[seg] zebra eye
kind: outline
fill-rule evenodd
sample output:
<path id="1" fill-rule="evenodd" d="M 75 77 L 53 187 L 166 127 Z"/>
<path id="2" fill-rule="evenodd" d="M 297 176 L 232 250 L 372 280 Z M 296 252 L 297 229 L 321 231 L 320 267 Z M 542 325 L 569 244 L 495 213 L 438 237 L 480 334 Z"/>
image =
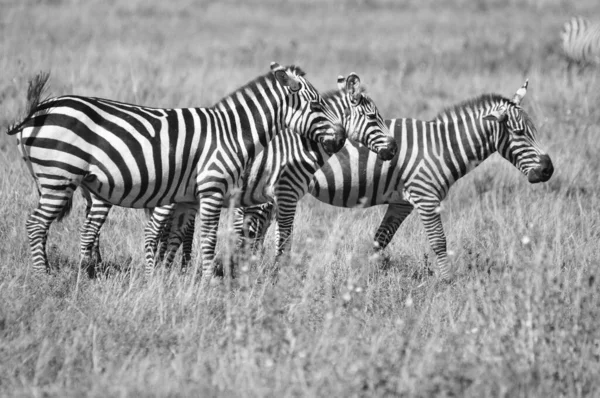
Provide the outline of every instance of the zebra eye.
<path id="1" fill-rule="evenodd" d="M 376 119 L 377 117 L 377 116 L 376 112 L 367 112 L 366 114 L 367 118 L 368 118 L 372 120 Z"/>
<path id="2" fill-rule="evenodd" d="M 513 130 L 513 133 L 518 136 L 521 136 L 525 134 L 525 130 L 521 128 L 518 128 Z"/>
<path id="3" fill-rule="evenodd" d="M 311 101 L 310 104 L 310 108 L 312 112 L 318 112 L 322 111 L 322 105 L 317 101 Z"/>

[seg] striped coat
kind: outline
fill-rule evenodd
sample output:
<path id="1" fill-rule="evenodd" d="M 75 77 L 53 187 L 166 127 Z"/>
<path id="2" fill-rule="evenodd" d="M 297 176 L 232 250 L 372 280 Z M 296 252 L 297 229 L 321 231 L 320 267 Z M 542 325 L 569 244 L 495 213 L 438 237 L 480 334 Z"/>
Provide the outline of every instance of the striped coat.
<path id="1" fill-rule="evenodd" d="M 329 157 L 331 153 L 325 150 L 322 145 L 286 130 L 268 144 L 267 149 L 256 156 L 248 167 L 240 182 L 236 204 L 243 207 L 267 203 L 272 203 L 276 205 L 280 231 L 278 247 L 278 256 L 286 252 L 289 247 L 297 201 L 306 193 L 312 175 Z M 359 77 L 353 73 L 346 79 L 338 78 L 339 90 L 322 95 L 325 101 L 341 119 L 350 140 L 362 144 L 382 160 L 390 160 L 395 154 L 397 146 L 395 141 L 389 136 L 389 132 L 374 103 L 362 90 Z M 197 205 L 178 204 L 156 208 L 146 228 L 146 256 L 147 272 L 154 270 L 154 262 L 157 240 L 160 235 L 165 243 L 169 239 L 169 251 L 165 264 L 170 264 L 179 245 L 184 242 L 184 264 L 189 260 Z M 167 245 L 163 243 L 159 258 L 163 257 Z M 95 212 L 93 204 L 90 214 Z"/>
<path id="2" fill-rule="evenodd" d="M 510 100 L 495 94 L 484 95 L 449 108 L 430 121 L 411 119 L 393 119 L 385 121 L 399 145 L 398 155 L 389 162 L 382 162 L 360 147 L 347 145 L 316 172 L 311 182 L 310 193 L 322 202 L 341 207 L 363 207 L 388 204 L 388 209 L 375 235 L 374 246 L 376 250 L 384 250 L 406 217 L 416 208 L 425 228 L 430 244 L 437 256 L 438 274 L 445 279 L 451 279 L 453 274 L 447 255 L 446 241 L 440 214 L 440 204 L 454 183 L 496 151 L 524 174 L 531 183 L 547 181 L 553 173 L 553 166 L 549 156 L 540 147 L 536 138 L 536 129 L 533 122 L 520 105 L 528 87 L 526 82 Z M 262 240 L 271 219 L 272 206 L 267 205 L 259 208 L 239 210 L 238 218 L 250 217 L 249 224 L 255 229 L 250 235 Z"/>
<path id="3" fill-rule="evenodd" d="M 65 96 L 39 101 L 48 76 L 40 76 L 30 84 L 28 95 L 28 116 L 9 130 L 8 135 L 17 135 L 19 148 L 37 184 L 40 195 L 39 204 L 26 222 L 35 272 L 49 271 L 45 249 L 48 229 L 53 221 L 67 214 L 73 191 L 79 187 L 87 195 L 93 194 L 107 206 L 113 205 L 142 208 L 168 205 L 172 203 L 199 203 L 202 230 L 203 284 L 209 283 L 212 273 L 217 231 L 222 206 L 231 199 L 231 191 L 238 183 L 251 159 L 261 152 L 271 139 L 285 128 L 319 142 L 332 153 L 339 150 L 345 142 L 344 132 L 339 119 L 323 100 L 298 67 L 283 67 L 273 62 L 270 72 L 254 80 L 224 98 L 211 108 L 160 109 L 128 104 L 105 99 L 76 96 Z M 93 224 L 92 228 L 100 229 L 101 224 Z"/>
<path id="4" fill-rule="evenodd" d="M 562 47 L 564 54 L 569 62 L 569 67 L 576 63 L 581 66 L 592 65 L 600 65 L 600 23 L 594 23 L 583 17 L 578 16 L 572 18 L 564 24 L 561 33 Z"/>

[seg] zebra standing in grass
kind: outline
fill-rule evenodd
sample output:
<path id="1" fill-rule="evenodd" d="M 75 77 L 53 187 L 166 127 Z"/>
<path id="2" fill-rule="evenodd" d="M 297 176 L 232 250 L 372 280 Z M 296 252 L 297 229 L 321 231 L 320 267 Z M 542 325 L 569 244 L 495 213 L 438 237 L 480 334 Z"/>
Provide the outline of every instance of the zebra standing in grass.
<path id="1" fill-rule="evenodd" d="M 312 176 L 317 169 L 324 164 L 331 154 L 319 144 L 286 130 L 270 142 L 267 148 L 256 157 L 248 167 L 241 181 L 238 202 L 239 206 L 250 206 L 266 203 L 274 203 L 277 210 L 277 217 L 279 225 L 278 258 L 289 246 L 297 202 L 307 191 Z M 385 161 L 393 158 L 397 150 L 397 146 L 371 98 L 365 94 L 358 75 L 352 73 L 346 79 L 342 76 L 338 77 L 338 90 L 323 94 L 323 99 L 342 121 L 348 139 L 364 145 L 380 159 Z M 184 267 L 190 259 L 197 205 L 193 204 L 176 204 L 155 208 L 145 231 L 147 272 L 154 270 L 154 261 L 158 237 L 162 236 L 163 241 L 158 257 L 163 258 L 167 239 L 169 250 L 164 264 L 170 265 L 179 245 L 183 242 L 183 258 Z M 94 214 L 94 204 L 92 200 L 90 214 Z"/>
<path id="2" fill-rule="evenodd" d="M 600 65 L 600 23 L 593 23 L 586 19 L 578 16 L 572 18 L 564 24 L 561 34 L 562 44 L 562 48 L 569 63 L 568 68 L 571 69 L 575 64 L 583 67 L 589 65 Z"/>
<path id="3" fill-rule="evenodd" d="M 442 112 L 432 122 L 413 119 L 394 119 L 385 121 L 399 144 L 398 155 L 390 162 L 381 162 L 362 148 L 347 145 L 316 172 L 311 183 L 311 194 L 322 202 L 341 207 L 360 207 L 389 204 L 387 211 L 375 235 L 374 246 L 376 250 L 384 250 L 406 217 L 416 208 L 424 225 L 431 246 L 436 254 L 439 275 L 444 279 L 452 279 L 452 272 L 446 249 L 446 240 L 439 211 L 441 202 L 446 196 L 452 184 L 496 151 L 527 176 L 530 183 L 545 182 L 553 175 L 553 166 L 550 158 L 539 146 L 536 139 L 536 129 L 531 119 L 520 105 L 527 88 L 527 81 L 510 100 L 495 94 L 489 94 L 461 103 Z M 253 209 L 240 209 L 238 218 L 251 217 L 250 225 L 256 229 L 251 233 L 261 241 L 271 220 L 272 206 L 267 205 Z"/>
<path id="4" fill-rule="evenodd" d="M 35 272 L 49 271 L 45 249 L 48 229 L 53 221 L 67 214 L 75 189 L 79 187 L 88 195 L 93 194 L 107 206 L 114 205 L 138 208 L 156 207 L 176 203 L 198 203 L 200 207 L 203 268 L 202 283 L 207 284 L 212 276 L 218 223 L 222 206 L 230 200 L 231 194 L 250 161 L 281 131 L 286 128 L 321 143 L 328 151 L 335 152 L 343 147 L 345 136 L 339 118 L 323 100 L 319 93 L 305 78 L 303 70 L 294 66 L 285 68 L 272 62 L 270 73 L 259 77 L 226 97 L 210 108 L 159 109 L 127 104 L 104 99 L 75 96 L 63 96 L 39 102 L 49 75 L 38 76 L 28 91 L 28 116 L 8 131 L 9 135 L 18 135 L 19 149 L 37 184 L 40 197 L 38 205 L 26 222 Z M 102 223 L 89 223 L 86 227 L 99 229 Z"/>

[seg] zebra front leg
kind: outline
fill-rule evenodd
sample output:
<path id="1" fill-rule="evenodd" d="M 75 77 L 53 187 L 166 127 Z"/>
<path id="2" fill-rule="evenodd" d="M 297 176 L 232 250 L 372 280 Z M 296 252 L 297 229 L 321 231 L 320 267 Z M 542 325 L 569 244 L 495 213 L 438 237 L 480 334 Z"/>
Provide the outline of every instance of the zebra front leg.
<path id="1" fill-rule="evenodd" d="M 295 201 L 288 203 L 281 203 L 276 206 L 276 216 L 278 229 L 277 238 L 277 246 L 274 274 L 276 276 L 278 272 L 280 264 L 285 264 L 289 263 L 289 258 L 291 250 L 291 242 L 293 230 L 293 225 L 295 217 L 297 201 Z"/>
<path id="2" fill-rule="evenodd" d="M 145 272 L 146 276 L 150 276 L 154 272 L 156 251 L 159 238 L 163 231 L 165 224 L 171 217 L 173 211 L 176 204 L 167 205 L 155 208 L 145 227 L 145 240 L 144 244 L 145 248 Z"/>
<path id="3" fill-rule="evenodd" d="M 374 243 L 373 243 L 375 250 L 381 251 L 385 249 L 405 219 L 412 211 L 414 207 L 408 202 L 401 203 L 394 203 L 390 204 L 378 229 L 375 235 Z"/>
<path id="4" fill-rule="evenodd" d="M 215 251 L 217 240 L 217 233 L 223 202 L 222 196 L 215 196 L 207 196 L 200 199 L 199 213 L 201 226 L 200 227 L 200 236 L 202 259 L 202 265 L 201 286 L 206 289 L 213 279 L 215 271 Z"/>
<path id="5" fill-rule="evenodd" d="M 442 280 L 449 281 L 453 279 L 453 274 L 449 260 L 447 256 L 446 239 L 444 232 L 440 214 L 439 213 L 439 202 L 436 204 L 418 205 L 418 210 L 431 247 L 436 255 L 436 259 L 438 271 L 438 275 Z"/>

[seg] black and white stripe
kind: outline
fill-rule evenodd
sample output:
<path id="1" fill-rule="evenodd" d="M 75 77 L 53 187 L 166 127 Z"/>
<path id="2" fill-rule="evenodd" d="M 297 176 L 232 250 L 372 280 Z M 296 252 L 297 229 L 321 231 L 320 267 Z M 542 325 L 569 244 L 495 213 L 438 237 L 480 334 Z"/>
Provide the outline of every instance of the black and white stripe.
<path id="1" fill-rule="evenodd" d="M 7 134 L 18 134 L 18 145 L 37 183 L 40 194 L 38 206 L 26 222 L 33 258 L 34 270 L 44 272 L 49 269 L 45 249 L 47 233 L 51 223 L 66 214 L 74 191 L 79 187 L 97 203 L 103 203 L 104 211 L 112 205 L 140 208 L 156 207 L 177 203 L 199 203 L 202 229 L 203 284 L 211 279 L 218 224 L 222 206 L 226 203 L 249 163 L 279 132 L 287 128 L 311 140 L 319 142 L 331 153 L 343 147 L 345 136 L 339 118 L 323 100 L 318 92 L 305 78 L 301 69 L 294 66 L 284 68 L 273 62 L 270 72 L 256 79 L 232 93 L 210 108 L 159 109 L 123 103 L 105 99 L 76 96 L 63 96 L 40 102 L 39 97 L 47 81 L 47 76 L 35 79 L 28 93 L 29 115 Z M 84 252 L 90 256 L 97 235 L 104 218 L 90 209 L 92 216 L 86 222 L 87 236 L 93 238 L 85 244 Z"/>
<path id="2" fill-rule="evenodd" d="M 269 203 L 273 203 L 277 211 L 277 216 L 279 227 L 278 256 L 288 251 L 295 213 L 298 200 L 306 194 L 312 175 L 331 155 L 328 151 L 324 151 L 321 145 L 291 132 L 286 131 L 270 142 L 267 148 L 254 159 L 241 180 L 236 205 L 243 207 Z M 363 91 L 359 77 L 353 73 L 346 78 L 338 77 L 338 90 L 323 94 L 324 100 L 342 120 L 343 125 L 349 139 L 364 145 L 379 159 L 389 160 L 395 155 L 397 147 L 374 103 Z M 146 254 L 147 268 L 150 272 L 154 267 L 154 251 L 149 249 L 160 236 L 162 241 L 157 258 L 162 259 L 166 247 L 165 240 L 169 241 L 165 264 L 170 265 L 179 245 L 183 242 L 183 259 L 184 265 L 189 261 L 197 207 L 192 205 L 178 204 L 175 209 L 169 206 L 156 208 L 145 230 L 147 246 Z M 235 227 L 239 232 L 252 230 L 238 223 Z"/>
<path id="3" fill-rule="evenodd" d="M 394 119 L 385 121 L 399 145 L 398 155 L 389 162 L 381 162 L 362 148 L 347 145 L 316 172 L 312 180 L 310 193 L 322 202 L 341 207 L 360 207 L 389 204 L 386 214 L 375 235 L 374 245 L 379 251 L 386 247 L 405 218 L 416 208 L 424 225 L 430 244 L 437 256 L 437 261 L 440 277 L 448 279 L 452 277 L 452 271 L 447 257 L 446 242 L 440 215 L 440 204 L 447 194 L 451 185 L 496 151 L 527 176 L 530 183 L 547 181 L 553 173 L 553 166 L 549 156 L 541 149 L 536 140 L 536 129 L 531 119 L 519 104 L 526 93 L 527 81 L 510 100 L 498 95 L 484 95 L 457 105 L 442 112 L 432 122 L 413 119 Z M 267 205 L 262 207 L 247 210 L 252 212 L 250 224 L 255 230 L 251 233 L 261 241 L 270 222 L 272 209 Z"/>
<path id="4" fill-rule="evenodd" d="M 580 16 L 570 18 L 564 25 L 561 33 L 562 45 L 563 51 L 569 62 L 569 68 L 574 64 L 582 66 L 593 65 L 600 65 L 600 23 L 593 23 L 587 19 Z"/>

